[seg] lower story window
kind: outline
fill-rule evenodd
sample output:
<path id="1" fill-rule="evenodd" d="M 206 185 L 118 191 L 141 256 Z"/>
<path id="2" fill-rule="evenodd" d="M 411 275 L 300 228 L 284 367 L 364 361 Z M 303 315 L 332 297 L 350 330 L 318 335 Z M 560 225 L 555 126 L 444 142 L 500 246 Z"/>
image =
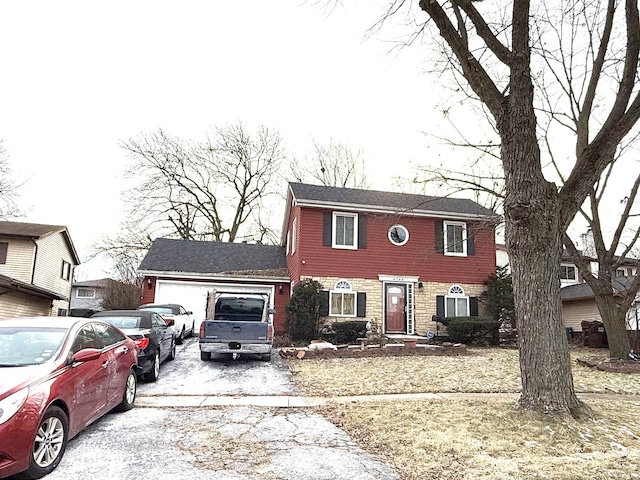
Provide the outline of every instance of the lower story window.
<path id="1" fill-rule="evenodd" d="M 330 291 L 330 302 L 329 316 L 356 316 L 356 292 L 352 292 L 351 285 L 347 280 L 341 280 L 336 283 L 334 289 Z"/>
<path id="2" fill-rule="evenodd" d="M 449 294 L 445 298 L 445 317 L 462 317 L 469 316 L 469 297 L 465 295 L 464 289 L 458 285 L 453 285 L 449 290 Z"/>

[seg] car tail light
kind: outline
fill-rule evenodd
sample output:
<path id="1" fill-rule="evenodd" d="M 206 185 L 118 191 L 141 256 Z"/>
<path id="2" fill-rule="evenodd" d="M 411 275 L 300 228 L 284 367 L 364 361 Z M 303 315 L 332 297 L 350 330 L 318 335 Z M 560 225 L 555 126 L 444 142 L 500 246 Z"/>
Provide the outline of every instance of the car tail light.
<path id="1" fill-rule="evenodd" d="M 164 319 L 166 324 L 168 325 L 170 320 L 174 320 L 174 318 L 173 316 L 163 315 L 163 319 Z"/>
<path id="2" fill-rule="evenodd" d="M 205 338 L 205 323 L 204 321 L 200 324 L 199 333 L 199 338 Z"/>
<path id="3" fill-rule="evenodd" d="M 274 330 L 273 325 L 269 324 L 268 328 L 267 339 L 269 340 L 273 340 L 274 332 Z"/>
<path id="4" fill-rule="evenodd" d="M 135 343 L 139 350 L 144 350 L 149 344 L 149 339 L 148 337 L 144 337 L 146 338 L 134 339 Z"/>

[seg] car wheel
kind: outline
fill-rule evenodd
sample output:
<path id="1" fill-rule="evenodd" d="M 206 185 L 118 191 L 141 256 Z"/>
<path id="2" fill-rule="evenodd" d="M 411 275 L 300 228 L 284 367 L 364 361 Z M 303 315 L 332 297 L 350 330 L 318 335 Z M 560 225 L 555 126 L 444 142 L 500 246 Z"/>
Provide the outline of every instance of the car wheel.
<path id="1" fill-rule="evenodd" d="M 154 352 L 154 356 L 151 370 L 144 375 L 144 380 L 148 382 L 154 382 L 159 378 L 160 361 L 158 351 Z"/>
<path id="2" fill-rule="evenodd" d="M 185 337 L 185 327 L 183 326 L 181 331 L 177 337 L 176 338 L 176 343 L 178 344 L 182 344 Z"/>
<path id="3" fill-rule="evenodd" d="M 201 351 L 200 354 L 201 360 L 205 361 L 209 361 L 211 358 L 211 353 L 209 352 L 205 352 Z"/>
<path id="4" fill-rule="evenodd" d="M 191 337 L 195 337 L 196 335 L 195 326 L 195 322 L 193 322 L 192 325 L 191 333 Z"/>
<path id="5" fill-rule="evenodd" d="M 172 338 L 171 343 L 170 352 L 167 358 L 168 361 L 174 360 L 176 356 L 176 346 L 174 338 L 173 340 Z"/>
<path id="6" fill-rule="evenodd" d="M 46 411 L 37 430 L 33 445 L 29 468 L 17 478 L 32 479 L 40 478 L 48 474 L 54 470 L 60 462 L 65 451 L 68 438 L 68 418 L 64 411 L 56 406 L 51 406 Z"/>
<path id="7" fill-rule="evenodd" d="M 122 398 L 122 402 L 114 409 L 117 411 L 121 411 L 121 412 L 130 410 L 134 407 L 137 389 L 137 378 L 135 373 L 132 369 L 129 373 L 126 380 L 125 387 Z"/>

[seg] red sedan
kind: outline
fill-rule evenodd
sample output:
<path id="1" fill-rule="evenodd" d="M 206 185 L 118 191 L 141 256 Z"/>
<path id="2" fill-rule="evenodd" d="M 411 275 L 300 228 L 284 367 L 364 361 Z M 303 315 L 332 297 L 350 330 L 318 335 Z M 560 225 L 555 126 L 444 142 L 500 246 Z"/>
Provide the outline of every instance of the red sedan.
<path id="1" fill-rule="evenodd" d="M 137 350 L 134 342 L 115 327 L 99 319 L 71 317 L 42 317 L 0 320 L 0 478 L 20 473 L 20 478 L 35 479 L 50 473 L 59 463 L 64 453 L 67 442 L 88 425 L 113 409 L 128 410 L 134 406 L 136 391 L 136 367 Z"/>

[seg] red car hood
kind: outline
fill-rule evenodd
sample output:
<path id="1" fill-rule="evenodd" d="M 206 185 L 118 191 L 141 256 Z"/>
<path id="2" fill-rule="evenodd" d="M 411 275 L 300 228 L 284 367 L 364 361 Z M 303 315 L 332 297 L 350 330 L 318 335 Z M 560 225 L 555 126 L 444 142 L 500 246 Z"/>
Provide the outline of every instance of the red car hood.
<path id="1" fill-rule="evenodd" d="M 19 367 L 0 367 L 0 399 L 5 397 L 21 388 L 30 384 L 48 375 L 55 367 L 54 362 L 46 362 L 42 364 Z"/>

